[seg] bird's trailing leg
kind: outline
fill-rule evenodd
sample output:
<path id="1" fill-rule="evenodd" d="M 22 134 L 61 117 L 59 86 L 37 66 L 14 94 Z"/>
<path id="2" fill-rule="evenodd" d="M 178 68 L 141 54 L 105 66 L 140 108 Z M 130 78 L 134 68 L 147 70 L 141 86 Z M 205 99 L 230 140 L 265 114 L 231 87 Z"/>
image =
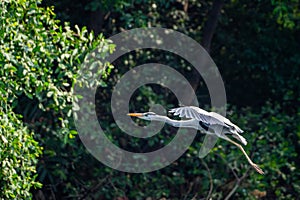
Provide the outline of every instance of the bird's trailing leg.
<path id="1" fill-rule="evenodd" d="M 263 170 L 256 164 L 251 160 L 241 145 L 230 139 L 226 137 L 227 138 L 222 138 L 230 142 L 238 147 L 243 153 L 247 159 L 249 163 L 258 173 L 263 174 L 264 174 Z"/>

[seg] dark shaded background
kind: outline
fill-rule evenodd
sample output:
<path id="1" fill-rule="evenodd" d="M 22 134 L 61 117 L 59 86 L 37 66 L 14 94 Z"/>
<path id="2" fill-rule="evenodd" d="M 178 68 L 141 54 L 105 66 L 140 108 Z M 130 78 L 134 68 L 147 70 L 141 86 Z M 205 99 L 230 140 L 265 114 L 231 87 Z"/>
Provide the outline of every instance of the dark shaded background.
<path id="1" fill-rule="evenodd" d="M 186 34 L 201 43 L 214 59 L 222 75 L 226 88 L 228 103 L 229 117 L 246 130 L 245 137 L 249 140 L 248 151 L 256 161 L 261 164 L 266 172 L 266 176 L 260 176 L 251 170 L 247 171 L 248 166 L 238 150 L 220 141 L 218 147 L 203 161 L 197 159 L 195 153 L 198 149 L 203 137 L 200 135 L 187 153 L 175 163 L 164 169 L 147 174 L 127 174 L 108 170 L 110 175 L 105 179 L 104 167 L 95 160 L 93 167 L 98 168 L 105 184 L 95 189 L 93 193 L 86 192 L 86 198 L 103 199 L 107 198 L 124 199 L 164 199 L 203 199 L 208 193 L 215 199 L 223 199 L 238 187 L 234 198 L 242 199 L 260 197 L 264 199 L 272 199 L 297 198 L 299 182 L 296 178 L 300 173 L 291 166 L 300 166 L 296 155 L 299 155 L 299 107 L 299 78 L 300 62 L 299 2 L 293 1 L 285 3 L 274 1 L 247 1 L 243 0 L 225 1 L 220 0 L 210 1 L 192 1 L 188 0 L 170 1 L 161 0 L 157 1 L 140 0 L 132 1 L 102 1 L 96 0 L 84 1 L 53 1 L 45 0 L 43 6 L 55 6 L 56 17 L 63 22 L 70 22 L 71 26 L 75 25 L 86 26 L 89 30 L 107 37 L 127 29 L 142 27 L 161 27 L 170 28 Z M 156 62 L 171 65 L 186 76 L 196 91 L 202 106 L 208 109 L 210 102 L 206 87 L 201 78 L 184 60 L 175 56 L 169 56 L 165 53 L 151 51 L 147 52 L 134 52 L 121 58 L 114 63 L 115 69 L 111 74 L 107 87 L 100 89 L 97 98 L 99 102 L 99 120 L 124 149 L 141 143 L 134 139 L 122 136 L 118 137 L 120 130 L 112 125 L 114 120 L 109 117 L 110 109 L 108 105 L 111 90 L 117 79 L 132 67 L 145 63 Z M 137 91 L 131 102 L 132 111 L 146 111 L 153 102 L 160 103 L 168 108 L 179 105 L 173 95 L 160 86 L 151 85 Z M 95 179 L 97 172 L 89 173 L 82 171 L 84 179 L 89 183 L 91 188 L 98 183 Z M 171 138 L 176 129 L 167 126 L 162 132 Z M 160 138 L 153 138 L 153 144 L 157 142 Z M 69 194 L 67 190 L 57 195 Z"/>

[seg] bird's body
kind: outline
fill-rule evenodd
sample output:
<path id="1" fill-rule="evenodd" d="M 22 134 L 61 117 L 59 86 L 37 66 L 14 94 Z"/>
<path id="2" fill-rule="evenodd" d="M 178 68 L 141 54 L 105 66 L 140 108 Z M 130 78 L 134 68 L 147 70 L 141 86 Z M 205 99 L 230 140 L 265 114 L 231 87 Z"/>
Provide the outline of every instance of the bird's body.
<path id="1" fill-rule="evenodd" d="M 217 113 L 213 112 L 208 112 L 204 110 L 197 107 L 191 106 L 188 107 L 183 107 L 171 109 L 170 112 L 181 117 L 189 118 L 193 119 L 196 123 L 198 123 L 201 128 L 197 129 L 203 132 L 203 131 L 209 134 L 214 134 L 219 137 L 224 139 L 224 137 L 227 137 L 226 134 L 230 134 L 231 135 L 245 145 L 247 144 L 247 140 L 238 133 L 243 133 L 243 130 L 242 130 L 228 119 Z"/>
<path id="2" fill-rule="evenodd" d="M 252 162 L 244 150 L 242 146 L 229 138 L 228 135 L 230 135 L 245 145 L 247 144 L 246 139 L 239 134 L 244 131 L 234 124 L 228 119 L 217 113 L 213 112 L 208 112 L 200 108 L 192 106 L 184 106 L 186 107 L 173 108 L 169 112 L 176 116 L 187 118 L 186 120 L 173 120 L 166 116 L 162 116 L 152 112 L 140 113 L 129 113 L 128 116 L 138 117 L 142 119 L 154 121 L 162 121 L 176 127 L 180 127 L 193 128 L 199 130 L 203 133 L 213 135 L 228 141 L 239 147 L 246 157 L 248 161 L 255 170 L 261 174 L 265 173 L 259 168 L 259 166 Z"/>

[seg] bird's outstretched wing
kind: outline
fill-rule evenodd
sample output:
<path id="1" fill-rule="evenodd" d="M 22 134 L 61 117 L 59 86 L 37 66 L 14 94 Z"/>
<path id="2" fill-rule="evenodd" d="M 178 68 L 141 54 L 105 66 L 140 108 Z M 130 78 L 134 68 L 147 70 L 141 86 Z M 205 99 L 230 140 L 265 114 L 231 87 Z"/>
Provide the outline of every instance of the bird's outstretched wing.
<path id="1" fill-rule="evenodd" d="M 217 113 L 213 112 L 208 112 L 200 108 L 192 106 L 186 106 L 184 107 L 174 108 L 169 111 L 169 112 L 179 116 L 179 117 L 183 117 L 188 118 L 195 119 L 199 121 L 201 121 L 209 125 L 220 125 L 224 127 L 231 128 L 239 133 L 243 133 L 243 130 L 238 127 L 238 126 L 234 124 L 228 119 Z"/>
<path id="2" fill-rule="evenodd" d="M 224 117 L 216 113 L 208 112 L 204 110 L 197 107 L 191 106 L 187 106 L 185 107 L 174 108 L 169 111 L 169 112 L 174 114 L 176 116 L 194 119 L 198 120 L 210 125 L 221 125 L 226 127 L 230 127 L 225 123 L 224 122 Z"/>

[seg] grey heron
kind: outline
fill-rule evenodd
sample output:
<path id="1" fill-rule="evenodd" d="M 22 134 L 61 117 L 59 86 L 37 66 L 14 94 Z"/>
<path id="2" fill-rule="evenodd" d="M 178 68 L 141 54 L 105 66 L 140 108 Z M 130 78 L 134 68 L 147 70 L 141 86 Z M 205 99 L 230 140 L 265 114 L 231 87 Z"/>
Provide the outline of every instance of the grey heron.
<path id="1" fill-rule="evenodd" d="M 176 116 L 187 118 L 187 120 L 173 120 L 166 116 L 159 115 L 153 112 L 139 113 L 128 113 L 128 115 L 133 117 L 137 117 L 141 119 L 153 121 L 161 121 L 171 125 L 175 127 L 180 127 L 193 128 L 199 130 L 204 133 L 216 136 L 225 140 L 237 146 L 242 152 L 245 156 L 250 165 L 260 174 L 264 174 L 263 170 L 256 164 L 252 161 L 245 151 L 241 145 L 228 137 L 230 135 L 246 146 L 247 142 L 246 139 L 238 133 L 244 133 L 237 125 L 233 124 L 230 120 L 215 112 L 208 112 L 200 108 L 192 106 L 184 106 L 186 107 L 173 108 L 169 112 Z"/>

